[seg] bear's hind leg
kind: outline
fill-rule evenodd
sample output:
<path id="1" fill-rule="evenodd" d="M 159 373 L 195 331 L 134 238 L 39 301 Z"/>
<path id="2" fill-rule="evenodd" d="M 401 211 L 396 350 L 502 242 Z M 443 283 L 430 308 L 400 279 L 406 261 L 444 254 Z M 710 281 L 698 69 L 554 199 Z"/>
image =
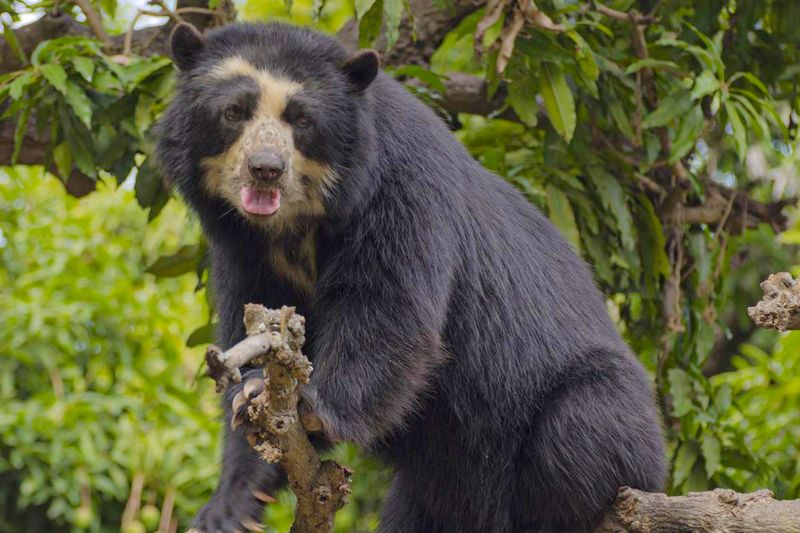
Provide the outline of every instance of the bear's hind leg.
<path id="1" fill-rule="evenodd" d="M 658 418 L 644 372 L 631 361 L 623 359 L 620 366 L 613 371 L 589 376 L 581 381 L 565 384 L 545 403 L 532 428 L 532 441 L 521 450 L 517 498 L 515 508 L 517 531 L 591 531 L 612 502 L 620 486 L 629 486 L 648 491 L 662 491 L 666 474 L 663 444 Z"/>
<path id="2" fill-rule="evenodd" d="M 419 495 L 413 493 L 410 486 L 402 481 L 403 473 L 397 472 L 383 501 L 378 533 L 439 533 L 431 529 L 425 518 L 425 512 L 414 499 Z"/>

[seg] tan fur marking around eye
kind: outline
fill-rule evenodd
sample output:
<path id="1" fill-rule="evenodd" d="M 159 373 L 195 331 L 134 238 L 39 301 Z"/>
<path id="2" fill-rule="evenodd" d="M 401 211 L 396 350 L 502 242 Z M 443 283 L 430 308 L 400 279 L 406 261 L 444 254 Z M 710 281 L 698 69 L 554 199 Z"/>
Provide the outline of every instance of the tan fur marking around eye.
<path id="1" fill-rule="evenodd" d="M 224 79 L 239 76 L 247 76 L 253 78 L 259 85 L 261 92 L 258 109 L 256 111 L 256 117 L 269 117 L 279 119 L 284 110 L 289 97 L 301 88 L 301 84 L 282 77 L 275 76 L 270 73 L 257 68 L 243 58 L 234 56 L 227 58 L 215 66 L 208 75 L 213 79 Z"/>
<path id="2" fill-rule="evenodd" d="M 338 183 L 338 177 L 329 166 L 308 159 L 294 147 L 292 127 L 281 119 L 289 97 L 302 88 L 300 84 L 258 69 L 243 58 L 231 56 L 218 64 L 206 75 L 213 79 L 224 79 L 237 76 L 246 76 L 259 83 L 260 93 L 258 106 L 252 116 L 248 118 L 235 142 L 220 155 L 204 158 L 201 162 L 204 188 L 209 195 L 224 199 L 241 211 L 240 190 L 250 180 L 246 166 L 248 156 L 256 147 L 267 146 L 280 150 L 290 169 L 279 184 L 283 192 L 282 205 L 276 214 L 264 219 L 249 218 L 252 222 L 263 226 L 270 235 L 289 235 L 304 227 L 308 230 L 309 221 L 317 220 L 325 215 L 325 198 Z M 282 249 L 271 253 L 271 260 L 277 271 L 283 272 L 298 287 L 313 287 L 316 275 L 315 269 L 302 266 L 315 261 L 311 254 L 315 245 L 307 245 L 299 239 L 289 239 L 294 241 L 294 249 L 283 244 Z M 307 248 L 299 255 L 295 252 L 301 245 Z M 289 256 L 301 259 L 296 261 Z"/>

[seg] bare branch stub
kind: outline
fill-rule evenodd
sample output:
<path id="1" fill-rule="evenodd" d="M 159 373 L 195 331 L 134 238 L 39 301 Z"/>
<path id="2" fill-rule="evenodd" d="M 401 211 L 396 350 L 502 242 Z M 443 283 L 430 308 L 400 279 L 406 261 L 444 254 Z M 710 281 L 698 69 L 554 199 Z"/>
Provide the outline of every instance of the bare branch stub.
<path id="1" fill-rule="evenodd" d="M 321 461 L 309 439 L 298 412 L 299 388 L 308 383 L 313 368 L 301 350 L 305 337 L 305 320 L 290 307 L 273 310 L 254 304 L 247 304 L 244 319 L 247 338 L 225 352 L 214 346 L 209 347 L 206 354 L 209 375 L 215 379 L 218 390 L 223 390 L 231 381 L 239 383 L 241 378 L 238 368 L 244 365 L 264 367 L 264 390 L 252 400 L 247 409 L 247 415 L 255 432 L 253 446 L 263 459 L 271 463 L 279 462 L 286 472 L 290 488 L 297 497 L 295 520 L 291 530 L 294 533 L 327 533 L 332 531 L 335 514 L 346 502 L 346 497 L 350 492 L 349 484 L 350 470 L 331 461 Z"/>
<path id="2" fill-rule="evenodd" d="M 764 295 L 756 305 L 748 308 L 748 314 L 757 326 L 765 328 L 783 331 L 800 329 L 800 283 L 792 278 L 791 274 L 784 272 L 770 275 L 761 285 Z"/>
<path id="3" fill-rule="evenodd" d="M 678 531 L 693 531 L 704 532 L 733 531 L 743 533 L 771 532 L 776 533 L 800 533 L 800 500 L 775 500 L 771 491 L 765 490 L 744 494 L 727 489 L 716 489 L 712 491 L 692 493 L 684 496 L 669 497 L 665 494 L 645 492 L 627 487 L 622 487 L 614 504 L 595 533 L 670 533 Z"/>

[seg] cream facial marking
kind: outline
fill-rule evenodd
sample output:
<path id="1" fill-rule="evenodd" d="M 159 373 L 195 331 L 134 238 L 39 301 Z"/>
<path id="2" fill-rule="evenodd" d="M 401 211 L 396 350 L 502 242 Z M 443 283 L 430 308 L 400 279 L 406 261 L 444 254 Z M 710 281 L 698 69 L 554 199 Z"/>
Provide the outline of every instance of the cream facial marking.
<path id="1" fill-rule="evenodd" d="M 243 58 L 234 56 L 227 58 L 213 68 L 208 75 L 211 79 L 222 80 L 240 76 L 246 76 L 255 80 L 259 85 L 261 92 L 261 96 L 258 109 L 256 111 L 256 116 L 279 119 L 284 110 L 289 97 L 301 89 L 302 85 L 296 82 L 281 77 L 277 77 L 268 72 L 257 68 Z"/>
<path id="2" fill-rule="evenodd" d="M 230 57 L 217 64 L 206 76 L 215 81 L 244 76 L 256 81 L 259 88 L 259 98 L 257 106 L 253 113 L 242 125 L 241 133 L 235 142 L 221 154 L 203 159 L 201 163 L 204 170 L 204 187 L 209 194 L 226 200 L 243 214 L 249 221 L 265 228 L 271 235 L 276 236 L 297 228 L 302 219 L 314 219 L 324 215 L 324 197 L 337 182 L 335 175 L 327 165 L 307 159 L 295 148 L 292 127 L 281 119 L 289 99 L 302 88 L 302 84 L 280 77 L 259 69 L 241 57 Z M 265 146 L 281 155 L 286 167 L 284 174 L 271 185 L 257 184 L 250 174 L 247 161 L 251 154 Z M 279 206 L 272 214 L 264 215 L 253 214 L 243 207 L 243 199 L 247 196 L 241 192 L 245 190 L 272 190 L 273 200 L 277 194 Z"/>

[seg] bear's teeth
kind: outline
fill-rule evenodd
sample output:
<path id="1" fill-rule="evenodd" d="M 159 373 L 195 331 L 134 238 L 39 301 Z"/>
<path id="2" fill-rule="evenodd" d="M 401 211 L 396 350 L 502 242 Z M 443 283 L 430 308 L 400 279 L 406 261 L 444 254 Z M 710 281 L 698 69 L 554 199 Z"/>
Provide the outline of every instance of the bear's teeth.
<path id="1" fill-rule="evenodd" d="M 248 213 L 258 215 L 271 215 L 279 210 L 281 202 L 281 191 L 277 189 L 260 190 L 249 186 L 245 186 L 240 189 L 240 195 L 243 209 Z"/>

